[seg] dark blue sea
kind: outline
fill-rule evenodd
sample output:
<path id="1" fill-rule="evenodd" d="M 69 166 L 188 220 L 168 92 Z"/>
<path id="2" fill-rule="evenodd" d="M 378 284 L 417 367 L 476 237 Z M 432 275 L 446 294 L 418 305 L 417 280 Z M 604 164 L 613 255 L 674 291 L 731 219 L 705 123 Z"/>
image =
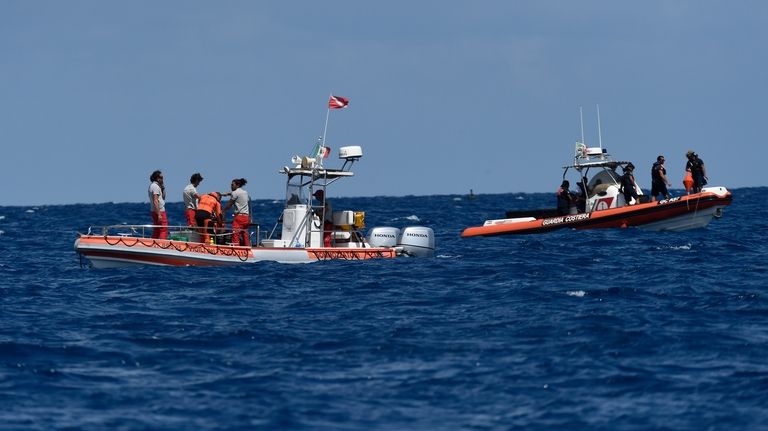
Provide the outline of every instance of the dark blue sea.
<path id="1" fill-rule="evenodd" d="M 367 226 L 427 225 L 435 230 L 438 250 L 436 258 L 361 262 L 322 262 L 304 265 L 268 263 L 226 268 L 139 267 L 114 270 L 83 269 L 73 247 L 76 234 L 91 225 L 149 223 L 147 204 L 128 203 L 0 208 L 0 430 L 226 430 L 230 429 L 393 430 L 753 430 L 768 429 L 768 215 L 765 188 L 734 189 L 734 203 L 706 228 L 682 233 L 661 233 L 630 229 L 579 231 L 563 230 L 541 235 L 460 239 L 462 228 L 504 215 L 505 210 L 550 206 L 553 194 L 339 198 L 333 200 L 334 209 L 365 210 Z M 270 228 L 280 212 L 281 202 L 255 201 L 255 219 Z M 181 224 L 181 203 L 169 205 L 170 223 Z"/>

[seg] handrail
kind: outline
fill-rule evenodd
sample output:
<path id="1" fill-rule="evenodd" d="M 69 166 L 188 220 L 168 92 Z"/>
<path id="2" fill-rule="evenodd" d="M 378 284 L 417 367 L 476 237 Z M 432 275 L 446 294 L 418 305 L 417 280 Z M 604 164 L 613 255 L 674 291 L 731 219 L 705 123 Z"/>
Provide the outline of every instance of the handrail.
<path id="1" fill-rule="evenodd" d="M 200 233 L 201 228 L 197 226 L 177 225 L 157 225 L 147 224 L 135 225 L 122 224 L 118 225 L 89 226 L 85 235 L 92 236 L 116 236 L 140 238 L 150 238 L 155 228 L 165 228 L 168 232 L 168 239 L 173 240 L 173 236 L 179 234 L 188 234 L 192 233 L 196 234 Z M 237 231 L 246 230 L 250 236 L 251 232 L 247 229 L 238 229 L 234 230 L 230 229 L 224 233 L 216 233 L 209 235 L 219 238 L 228 236 Z M 257 238 L 262 235 L 258 224 L 253 224 L 256 228 L 256 232 Z M 188 237 L 186 242 L 200 242 L 198 241 L 190 241 Z"/>

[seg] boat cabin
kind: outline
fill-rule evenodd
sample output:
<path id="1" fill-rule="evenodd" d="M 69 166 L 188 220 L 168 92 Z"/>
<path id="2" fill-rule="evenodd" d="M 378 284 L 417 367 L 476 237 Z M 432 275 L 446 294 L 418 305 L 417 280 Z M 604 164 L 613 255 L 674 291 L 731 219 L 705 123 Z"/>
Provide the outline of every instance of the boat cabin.
<path id="1" fill-rule="evenodd" d="M 294 167 L 285 166 L 281 172 L 287 176 L 285 206 L 281 216 L 267 239 L 262 240 L 261 244 L 266 247 L 292 247 L 307 248 L 336 246 L 341 247 L 363 247 L 364 238 L 358 232 L 364 225 L 364 213 L 349 211 L 332 211 L 327 198 L 327 188 L 339 179 L 355 176 L 350 169 L 354 163 L 362 157 L 362 148 L 357 146 L 339 148 L 339 158 L 345 161 L 341 169 L 331 169 L 323 166 L 322 159 L 294 156 L 292 160 Z M 274 236 L 278 226 L 281 227 L 279 236 Z"/>
<path id="2" fill-rule="evenodd" d="M 617 161 L 611 160 L 607 150 L 602 148 L 577 147 L 577 152 L 572 165 L 564 166 L 563 179 L 577 185 L 576 195 L 585 198 L 583 208 L 572 208 L 571 212 L 590 212 L 620 207 L 630 204 L 635 204 L 635 198 L 627 204 L 621 191 L 621 178 L 624 168 L 631 162 L 627 161 Z M 641 201 L 645 201 L 641 187 L 635 182 L 636 191 Z M 575 176 L 576 180 L 572 181 L 568 178 Z M 617 168 L 622 168 L 622 173 L 617 172 Z"/>

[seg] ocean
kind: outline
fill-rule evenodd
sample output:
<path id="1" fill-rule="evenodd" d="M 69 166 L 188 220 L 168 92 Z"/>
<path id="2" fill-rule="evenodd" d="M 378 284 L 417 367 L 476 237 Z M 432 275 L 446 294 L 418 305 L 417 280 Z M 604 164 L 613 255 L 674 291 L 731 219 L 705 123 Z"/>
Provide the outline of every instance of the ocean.
<path id="1" fill-rule="evenodd" d="M 637 229 L 562 230 L 540 235 L 461 239 L 462 228 L 504 216 L 504 210 L 551 206 L 554 194 L 522 194 L 333 198 L 334 209 L 365 210 L 368 227 L 422 225 L 435 229 L 437 252 L 436 258 L 319 263 L 292 265 L 269 263 L 221 268 L 154 267 L 102 270 L 83 268 L 72 246 L 77 234 L 92 225 L 149 223 L 148 204 L 120 203 L 0 208 L 0 430 L 227 430 L 231 429 L 392 430 L 650 430 L 768 430 L 768 212 L 765 205 L 768 188 L 736 188 L 732 205 L 706 228 L 681 233 L 649 232 Z M 253 217 L 266 229 L 273 226 L 283 203 L 256 200 Z M 171 225 L 183 221 L 181 203 L 168 204 Z"/>

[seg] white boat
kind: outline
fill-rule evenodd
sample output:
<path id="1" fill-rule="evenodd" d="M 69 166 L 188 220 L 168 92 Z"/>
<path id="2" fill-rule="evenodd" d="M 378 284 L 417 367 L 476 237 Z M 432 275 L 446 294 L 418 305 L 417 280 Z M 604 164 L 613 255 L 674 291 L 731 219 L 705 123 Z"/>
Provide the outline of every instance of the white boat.
<path id="1" fill-rule="evenodd" d="M 292 157 L 293 167 L 284 166 L 279 172 L 287 177 L 285 206 L 277 222 L 270 232 L 262 231 L 257 224 L 249 232 L 255 246 L 236 246 L 229 243 L 231 231 L 214 235 L 215 241 L 203 241 L 204 236 L 195 227 L 181 226 L 170 226 L 168 239 L 151 239 L 152 225 L 122 225 L 90 227 L 76 239 L 74 246 L 83 263 L 88 262 L 93 268 L 108 268 L 141 265 L 202 266 L 247 264 L 263 261 L 272 261 L 286 263 L 306 263 L 324 260 L 359 260 L 393 258 L 403 256 L 434 257 L 435 244 L 433 229 L 424 226 L 392 227 L 376 227 L 365 233 L 365 212 L 355 210 L 332 211 L 332 222 L 324 223 L 320 216 L 325 206 L 326 190 L 336 181 L 353 176 L 352 167 L 362 156 L 362 148 L 357 145 L 339 148 L 339 158 L 344 161 L 340 169 L 325 168 L 320 157 Z M 323 190 L 323 201 L 313 201 L 313 195 L 319 190 Z"/>

